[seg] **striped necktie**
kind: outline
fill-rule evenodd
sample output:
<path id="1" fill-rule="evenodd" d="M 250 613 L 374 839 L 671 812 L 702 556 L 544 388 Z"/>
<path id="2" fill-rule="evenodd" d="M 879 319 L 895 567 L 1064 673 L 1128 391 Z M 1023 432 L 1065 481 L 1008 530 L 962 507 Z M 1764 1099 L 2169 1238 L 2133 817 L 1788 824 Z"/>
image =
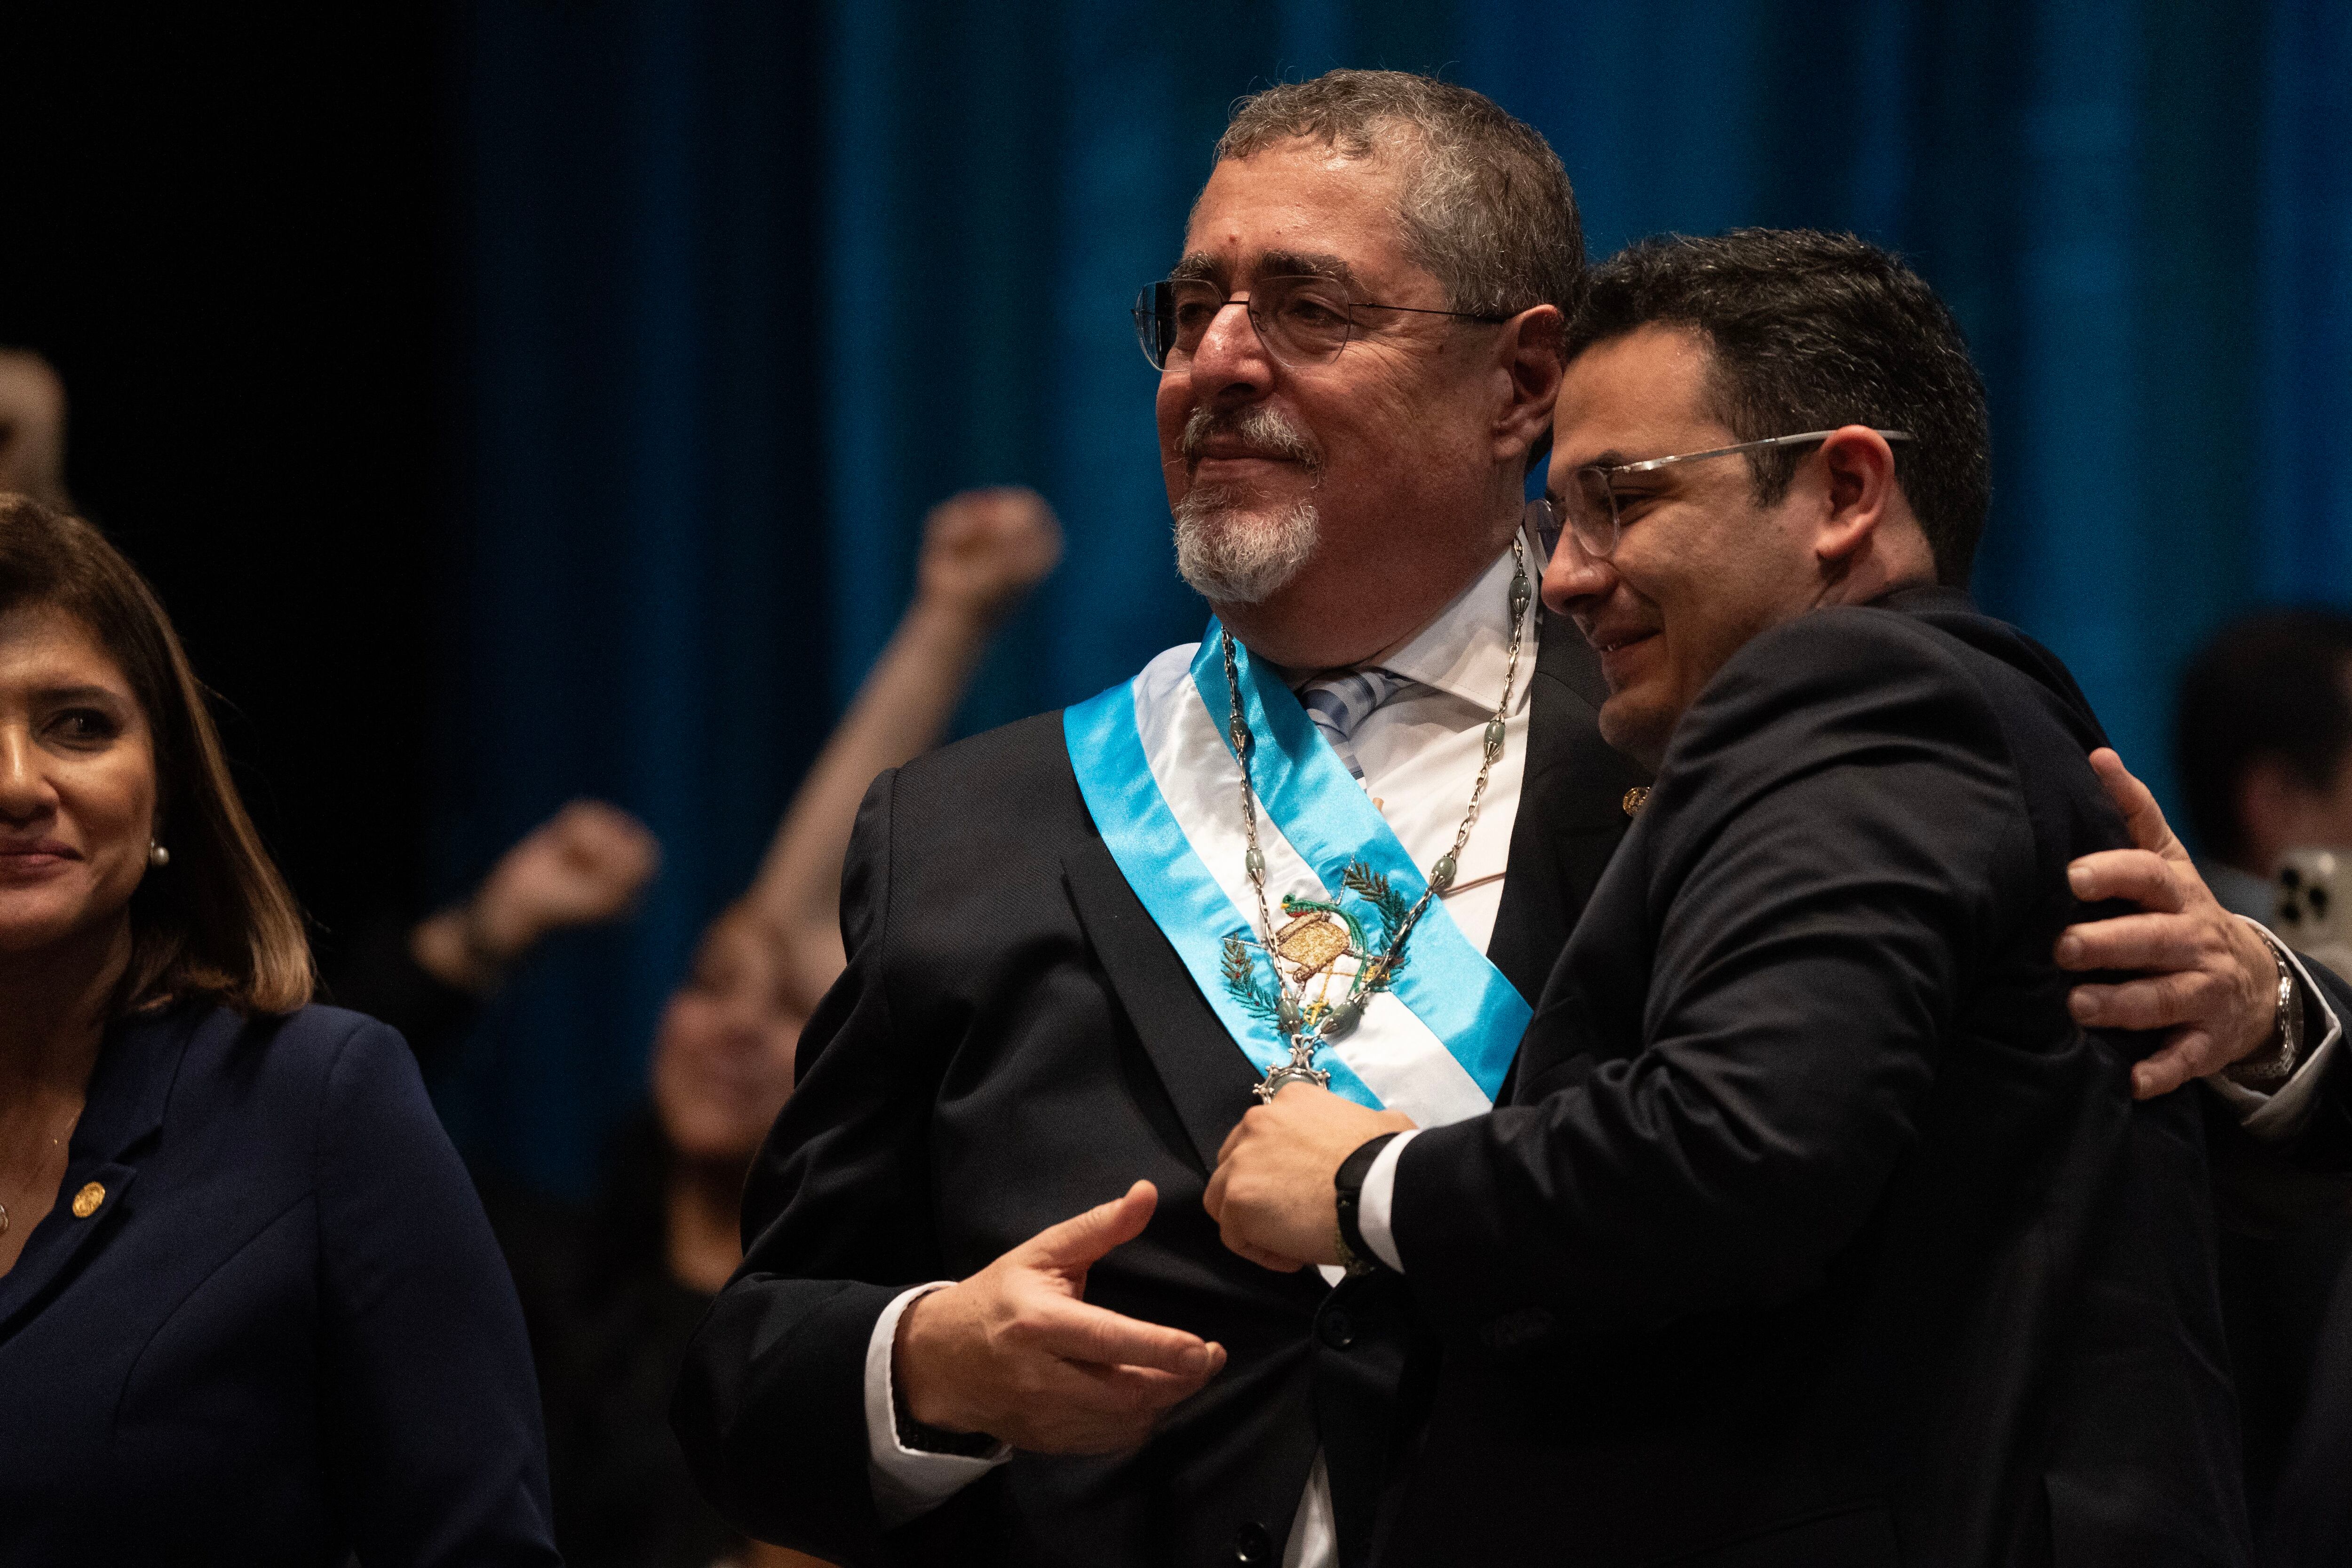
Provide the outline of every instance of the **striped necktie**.
<path id="1" fill-rule="evenodd" d="M 1375 668 L 1317 677 L 1297 692 L 1306 711 L 1354 778 L 1362 783 L 1364 775 L 1349 740 L 1365 718 L 1412 681 L 1385 668 Z"/>

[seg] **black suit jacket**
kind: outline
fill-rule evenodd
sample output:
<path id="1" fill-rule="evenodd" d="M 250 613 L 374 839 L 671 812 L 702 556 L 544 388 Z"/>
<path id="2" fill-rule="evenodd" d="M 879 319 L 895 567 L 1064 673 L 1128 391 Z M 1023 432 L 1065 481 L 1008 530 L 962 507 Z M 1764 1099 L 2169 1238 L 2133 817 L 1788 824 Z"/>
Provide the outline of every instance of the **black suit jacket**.
<path id="1" fill-rule="evenodd" d="M 746 1258 L 689 1347 L 673 1415 L 681 1441 L 708 1492 L 746 1531 L 842 1562 L 1167 1563 L 1276 1563 L 1319 1440 L 1327 1451 L 1346 1551 L 1363 1560 L 1404 1352 L 1405 1318 L 1379 1289 L 1327 1292 L 1314 1274 L 1274 1275 L 1228 1252 L 1200 1205 L 1207 1175 L 1257 1078 L 1121 876 L 1086 811 L 1068 762 L 1060 715 L 1045 715 L 959 743 L 877 780 L 860 811 L 844 883 L 848 968 L 803 1036 L 798 1088 L 753 1171 L 745 1203 Z M 1157 1184 L 1160 1204 L 1146 1234 L 1094 1267 L 1088 1300 L 1222 1342 L 1229 1367 L 1139 1452 L 1097 1459 L 1022 1455 L 922 1519 L 885 1537 L 869 1491 L 863 1393 L 866 1344 L 881 1310 L 908 1285 L 968 1275 L 1041 1229 L 1116 1195 L 1139 1176 Z M 1540 643 L 1527 770 L 1493 956 L 1532 995 L 1627 824 L 1618 801 L 1639 773 L 1597 738 L 1598 669 L 1572 626 L 1553 621 Z"/>
<path id="2" fill-rule="evenodd" d="M 515 1293 L 464 1170 L 434 1115 L 406 1047 L 390 1028 L 347 1012 L 313 1006 L 280 1020 L 192 1006 L 116 1025 L 102 1046 L 58 1201 L 0 1284 L 0 1561 L 12 1565 L 154 1563 L 311 1568 L 357 1555 L 369 1565 L 554 1565 L 539 1405 Z M 86 1215 L 72 1202 L 94 1184 L 103 1194 Z"/>
<path id="3" fill-rule="evenodd" d="M 1507 1104 L 1491 1116 L 1421 1134 L 1400 1159 L 1392 1221 L 1412 1300 L 1444 1344 L 1433 1414 L 1383 1542 L 1390 1563 L 1765 1565 L 2241 1563 L 2247 1554 L 2231 1402 L 2213 1282 L 2210 1201 L 2195 1100 L 2130 1100 L 2126 1068 L 2146 1043 L 2074 1026 L 2050 950 L 2059 928 L 2087 914 L 2065 892 L 2066 862 L 2126 838 L 2084 758 L 2101 733 L 2055 658 L 1946 590 L 1917 590 L 1869 607 L 1814 613 L 1754 639 L 1716 676 L 1679 726 L 1654 790 L 1543 992 Z"/>

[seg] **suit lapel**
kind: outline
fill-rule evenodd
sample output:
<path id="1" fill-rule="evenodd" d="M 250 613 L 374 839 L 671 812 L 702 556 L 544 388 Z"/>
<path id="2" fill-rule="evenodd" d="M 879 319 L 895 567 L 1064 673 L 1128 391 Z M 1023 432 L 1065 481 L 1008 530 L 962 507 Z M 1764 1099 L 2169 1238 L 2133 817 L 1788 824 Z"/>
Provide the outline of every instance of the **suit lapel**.
<path id="1" fill-rule="evenodd" d="M 1528 748 L 1500 903 L 1487 956 L 1526 998 L 1536 999 L 1616 846 L 1630 824 L 1622 805 L 1627 789 L 1650 782 L 1647 771 L 1605 744 L 1597 729 L 1597 711 L 1608 693 L 1597 658 L 1569 619 L 1547 613 L 1540 616 L 1538 655 L 1532 683 Z"/>
<path id="2" fill-rule="evenodd" d="M 163 1121 L 180 1063 L 192 1032 L 193 1011 L 183 1009 L 156 1017 L 142 1017 L 116 1024 L 100 1052 L 68 1151 L 68 1166 L 52 1208 L 34 1231 L 13 1268 L 0 1279 L 0 1341 L 13 1335 L 32 1312 L 70 1278 L 76 1264 L 99 1240 L 118 1231 L 139 1160 L 149 1152 Z M 86 1213 L 76 1214 L 75 1202 L 87 1192 Z"/>
<path id="3" fill-rule="evenodd" d="M 1210 1008 L 1177 953 L 1141 904 L 1101 839 L 1091 835 L 1063 859 L 1066 879 L 1077 917 L 1157 1072 L 1206 1173 L 1213 1168 L 1223 1140 L 1253 1102 L 1250 1091 L 1258 1075 Z"/>

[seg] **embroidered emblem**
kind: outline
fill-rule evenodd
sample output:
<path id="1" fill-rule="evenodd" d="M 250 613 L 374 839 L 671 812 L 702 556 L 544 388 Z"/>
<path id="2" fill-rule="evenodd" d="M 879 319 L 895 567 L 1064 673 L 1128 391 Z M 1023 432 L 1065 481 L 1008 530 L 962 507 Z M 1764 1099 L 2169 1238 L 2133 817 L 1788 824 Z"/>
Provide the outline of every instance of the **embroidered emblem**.
<path id="1" fill-rule="evenodd" d="M 1355 975 L 1392 946 L 1411 910 L 1411 902 L 1393 889 L 1387 876 L 1374 873 L 1366 862 L 1354 859 L 1342 869 L 1342 888 L 1369 906 L 1381 931 L 1376 942 L 1360 918 L 1344 904 L 1285 896 L 1280 909 L 1289 918 L 1274 936 L 1268 954 L 1281 977 L 1267 973 L 1258 959 L 1270 946 L 1250 940 L 1245 930 L 1224 937 L 1222 975 L 1227 994 L 1247 1012 L 1285 1034 L 1314 1026 L 1318 1018 L 1349 995 Z M 1367 977 L 1361 990 L 1362 998 L 1388 989 L 1407 961 L 1400 950 L 1390 958 L 1386 968 Z M 1281 979 L 1287 979 L 1292 990 L 1310 994 L 1302 1011 L 1286 1002 Z"/>

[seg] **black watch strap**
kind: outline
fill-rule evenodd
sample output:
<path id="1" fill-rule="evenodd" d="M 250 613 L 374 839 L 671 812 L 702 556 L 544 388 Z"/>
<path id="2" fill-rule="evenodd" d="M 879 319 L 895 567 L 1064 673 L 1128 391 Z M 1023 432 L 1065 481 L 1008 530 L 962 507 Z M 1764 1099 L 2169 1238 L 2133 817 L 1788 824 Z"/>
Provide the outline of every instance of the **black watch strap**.
<path id="1" fill-rule="evenodd" d="M 1345 1262 L 1350 1272 L 1391 1271 L 1365 1241 L 1360 1229 L 1360 1200 L 1363 1185 L 1381 1150 L 1400 1133 L 1391 1131 L 1370 1139 L 1352 1152 L 1338 1169 L 1334 1178 L 1338 1228 Z"/>
<path id="2" fill-rule="evenodd" d="M 902 1392 L 893 1379 L 892 1391 L 893 1417 L 898 1439 L 901 1447 L 917 1451 L 974 1458 L 986 1458 L 997 1451 L 998 1440 L 984 1433 L 959 1433 L 928 1426 L 914 1419 L 908 1410 Z"/>

